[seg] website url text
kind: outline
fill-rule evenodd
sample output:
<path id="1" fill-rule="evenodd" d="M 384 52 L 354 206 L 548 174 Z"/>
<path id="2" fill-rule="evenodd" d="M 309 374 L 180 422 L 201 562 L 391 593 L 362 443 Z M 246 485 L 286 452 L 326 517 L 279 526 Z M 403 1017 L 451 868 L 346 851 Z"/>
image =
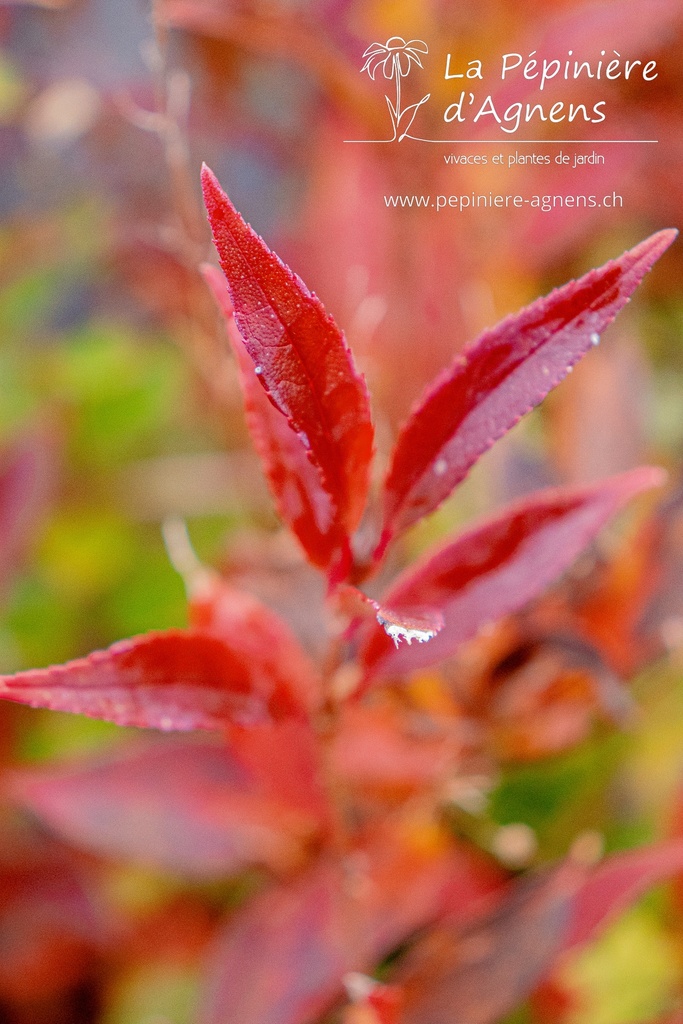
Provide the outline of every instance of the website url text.
<path id="1" fill-rule="evenodd" d="M 573 195 L 543 195 L 537 194 L 526 197 L 518 194 L 472 193 L 456 195 L 384 195 L 385 206 L 391 208 L 432 208 L 438 211 L 453 209 L 463 211 L 469 209 L 503 209 L 512 208 L 519 209 L 528 206 L 544 212 L 550 212 L 555 209 L 603 208 L 618 209 L 623 207 L 623 197 L 615 192 L 602 196 L 577 194 Z"/>

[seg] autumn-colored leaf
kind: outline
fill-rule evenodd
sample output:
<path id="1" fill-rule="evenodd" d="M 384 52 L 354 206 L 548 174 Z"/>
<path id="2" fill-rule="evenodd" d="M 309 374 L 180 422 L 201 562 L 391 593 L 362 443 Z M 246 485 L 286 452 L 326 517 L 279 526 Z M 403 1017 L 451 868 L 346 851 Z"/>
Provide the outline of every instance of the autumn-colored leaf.
<path id="1" fill-rule="evenodd" d="M 393 647 L 389 638 L 374 628 L 360 653 L 367 678 L 407 671 L 445 659 L 484 626 L 523 607 L 572 563 L 585 546 L 592 540 L 608 519 L 634 495 L 664 482 L 661 470 L 643 467 L 585 488 L 551 490 L 536 494 L 464 534 L 404 572 L 383 598 L 383 603 L 398 610 L 423 605 L 441 610 L 446 624 L 439 634 L 426 645 Z"/>
<path id="2" fill-rule="evenodd" d="M 357 934 L 353 937 L 353 949 L 367 947 L 367 962 L 361 969 L 368 969 L 428 925 L 445 917 L 453 921 L 465 922 L 478 912 L 479 907 L 497 899 L 506 876 L 493 860 L 474 847 L 455 842 L 432 820 L 415 814 L 405 813 L 375 829 L 359 850 L 358 888 L 361 911 L 356 921 Z"/>
<path id="3" fill-rule="evenodd" d="M 231 723 L 251 723 L 306 715 L 286 676 L 272 674 L 268 657 L 261 662 L 214 636 L 196 631 L 171 630 L 143 635 L 118 642 L 109 648 L 65 664 L 0 677 L 0 697 L 30 706 L 77 713 L 123 725 L 153 728 L 169 731 L 184 731 L 196 729 L 221 730 Z"/>
<path id="4" fill-rule="evenodd" d="M 217 942 L 209 967 L 209 976 L 198 1024 L 304 1024 L 317 1018 L 340 992 L 342 978 L 350 967 L 345 943 L 342 876 L 337 864 L 323 861 L 294 882 L 270 890 L 252 900 L 231 919 Z"/>
<path id="5" fill-rule="evenodd" d="M 458 924 L 444 924 L 432 930 L 416 943 L 396 975 L 404 997 L 401 1024 L 450 1024 L 454 1021 L 465 1021 L 469 1024 L 493 1024 L 527 996 L 541 978 L 560 948 L 570 914 L 572 900 L 584 875 L 583 869 L 570 861 L 553 871 L 515 881 L 489 914 L 465 927 Z"/>
<path id="6" fill-rule="evenodd" d="M 282 872 L 299 865 L 309 844 L 321 830 L 325 806 L 318 783 L 314 748 L 303 723 L 282 723 L 242 731 L 234 735 L 230 745 L 177 739 L 135 746 L 125 752 L 62 770 L 16 772 L 10 781 L 10 793 L 66 839 L 102 855 L 137 862 L 196 877 L 223 877 L 255 863 Z M 290 784 L 280 785 L 278 774 L 265 771 L 262 757 L 257 765 L 251 745 L 254 733 L 260 739 L 258 754 L 270 747 L 288 765 Z"/>
<path id="7" fill-rule="evenodd" d="M 573 902 L 570 924 L 562 947 L 568 949 L 588 942 L 609 922 L 651 887 L 683 873 L 683 839 L 663 843 L 611 855 L 595 868 L 578 892 Z"/>
<path id="8" fill-rule="evenodd" d="M 337 775 L 356 789 L 385 796 L 405 796 L 425 786 L 436 785 L 447 778 L 454 769 L 458 749 L 450 733 L 440 731 L 431 719 L 416 713 L 412 715 L 404 713 L 398 708 L 387 703 L 376 705 L 352 704 L 344 708 L 336 734 L 331 747 L 331 760 Z"/>
<path id="9" fill-rule="evenodd" d="M 284 265 L 237 213 L 210 170 L 204 167 L 202 177 L 205 200 L 220 261 L 228 283 L 237 326 L 255 366 L 255 372 L 274 405 L 284 414 L 322 474 L 322 483 L 332 499 L 338 524 L 349 534 L 357 527 L 366 502 L 373 437 L 367 389 L 356 369 L 343 335 L 315 295 Z"/>
<path id="10" fill-rule="evenodd" d="M 37 840 L 35 833 L 29 832 L 14 851 L 15 859 L 9 861 L 8 854 L 13 848 L 12 840 L 3 828 L 4 849 L 0 869 L 0 927 L 3 937 L 3 954 L 0 960 L 0 1000 L 27 1005 L 36 1000 L 37 993 L 46 1001 L 82 982 L 91 967 L 95 955 L 106 945 L 107 929 L 98 901 L 92 891 L 92 878 L 84 873 L 76 858 L 50 841 Z"/>
<path id="11" fill-rule="evenodd" d="M 199 35 L 250 51 L 264 61 L 281 60 L 293 62 L 297 69 L 306 68 L 346 112 L 354 111 L 372 122 L 378 120 L 354 66 L 350 63 L 346 55 L 333 41 L 334 33 L 327 28 L 321 31 L 320 16 L 325 17 L 325 7 L 315 10 L 310 18 L 302 19 L 295 12 L 282 8 L 267 10 L 245 7 L 228 7 L 219 0 L 200 2 L 196 0 L 163 0 L 159 7 L 159 19 L 170 27 Z"/>
<path id="12" fill-rule="evenodd" d="M 377 557 L 381 555 L 392 537 L 438 507 L 486 450 L 546 396 L 598 340 L 653 264 L 675 239 L 677 232 L 668 229 L 654 235 L 620 257 L 551 293 L 483 334 L 473 346 L 438 377 L 414 409 L 399 435 L 385 482 L 383 530 Z"/>
<path id="13" fill-rule="evenodd" d="M 452 845 L 445 837 L 420 823 L 388 823 L 368 841 L 349 851 L 344 861 L 324 859 L 296 881 L 268 890 L 238 912 L 229 922 L 214 951 L 206 1000 L 199 1024 L 303 1024 L 317 1019 L 342 993 L 342 982 L 348 971 L 370 971 L 379 960 L 417 930 L 450 910 L 464 915 L 501 881 L 498 873 L 481 854 Z"/>
<path id="14" fill-rule="evenodd" d="M 291 428 L 287 419 L 269 400 L 263 388 L 237 328 L 224 275 L 212 265 L 203 265 L 202 272 L 223 314 L 227 334 L 235 354 L 244 399 L 247 424 L 277 508 L 278 513 L 299 540 L 310 562 L 319 568 L 332 570 L 335 575 L 345 576 L 351 556 L 348 535 L 336 517 L 331 494 L 323 485 L 320 470 L 310 459 L 300 437 Z"/>

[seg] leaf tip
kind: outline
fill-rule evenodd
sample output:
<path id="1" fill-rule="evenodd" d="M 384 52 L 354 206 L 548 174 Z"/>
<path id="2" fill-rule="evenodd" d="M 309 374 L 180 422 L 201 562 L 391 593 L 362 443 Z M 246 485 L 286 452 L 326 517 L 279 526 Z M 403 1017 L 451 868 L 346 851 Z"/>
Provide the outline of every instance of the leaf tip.
<path id="1" fill-rule="evenodd" d="M 212 223 L 215 215 L 218 210 L 227 206 L 229 210 L 234 210 L 229 198 L 221 186 L 215 173 L 203 162 L 201 172 L 201 184 L 204 203 Z"/>
<path id="2" fill-rule="evenodd" d="M 437 612 L 427 615 L 410 615 L 394 612 L 380 606 L 375 614 L 378 622 L 393 641 L 396 648 L 398 648 L 401 640 L 405 640 L 410 647 L 414 639 L 421 644 L 433 639 L 443 627 L 444 623 L 443 616 Z"/>
<path id="3" fill-rule="evenodd" d="M 655 466 L 642 466 L 626 472 L 622 476 L 624 494 L 631 496 L 652 489 L 664 486 L 668 480 L 668 473 L 664 468 Z"/>
<path id="4" fill-rule="evenodd" d="M 644 262 L 644 268 L 643 273 L 651 268 L 654 264 L 673 243 L 679 235 L 678 228 L 666 228 L 652 234 L 630 250 L 631 257 Z"/>
<path id="5" fill-rule="evenodd" d="M 200 175 L 203 187 L 219 185 L 216 176 L 209 166 L 204 162 L 202 162 Z"/>

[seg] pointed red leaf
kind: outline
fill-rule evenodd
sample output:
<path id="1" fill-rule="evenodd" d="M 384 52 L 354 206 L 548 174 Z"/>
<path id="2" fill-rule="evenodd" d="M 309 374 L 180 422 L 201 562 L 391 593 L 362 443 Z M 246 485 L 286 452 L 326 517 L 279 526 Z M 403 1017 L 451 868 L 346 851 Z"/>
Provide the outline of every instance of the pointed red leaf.
<path id="1" fill-rule="evenodd" d="M 570 925 L 562 947 L 566 949 L 588 942 L 607 924 L 650 888 L 683 873 L 683 840 L 676 840 L 644 848 L 613 854 L 596 867 L 577 894 L 573 902 Z"/>
<path id="2" fill-rule="evenodd" d="M 172 630 L 164 633 L 151 633 L 118 642 L 110 648 L 62 665 L 0 677 L 0 697 L 30 706 L 77 713 L 123 725 L 153 728 L 169 731 L 186 731 L 196 729 L 221 730 L 231 723 L 249 723 L 305 715 L 285 676 L 271 674 L 270 662 L 260 663 L 215 637 L 199 632 Z"/>
<path id="3" fill-rule="evenodd" d="M 296 792 L 254 765 L 254 752 L 249 748 L 252 730 L 244 730 L 230 745 L 184 740 L 148 743 L 119 754 L 63 770 L 16 772 L 10 784 L 12 794 L 69 841 L 108 857 L 130 860 L 195 877 L 223 877 L 256 863 L 280 872 L 299 866 L 312 839 L 321 831 L 325 804 L 317 784 L 317 768 L 310 731 L 304 724 L 288 722 L 254 729 L 267 731 L 259 746 L 277 750 L 278 760 L 296 767 Z"/>
<path id="4" fill-rule="evenodd" d="M 322 699 L 322 681 L 314 665 L 285 621 L 251 594 L 231 586 L 217 574 L 201 569 L 190 583 L 190 592 L 188 609 L 190 626 L 199 631 L 213 635 L 240 653 L 245 661 L 260 665 L 261 671 L 275 680 L 279 679 L 295 696 L 300 705 L 313 713 L 319 709 Z"/>
<path id="5" fill-rule="evenodd" d="M 455 1020 L 475 1024 L 493 1024 L 528 996 L 548 968 L 560 947 L 570 913 L 571 903 L 584 874 L 581 867 L 570 861 L 549 872 L 515 881 L 489 914 L 464 928 L 457 923 L 439 926 L 416 943 L 398 973 L 403 999 L 402 1024 L 452 1024 Z"/>
<path id="6" fill-rule="evenodd" d="M 434 510 L 449 495 L 483 453 L 547 395 L 598 340 L 650 268 L 677 236 L 674 230 L 664 230 L 652 236 L 618 258 L 551 293 L 486 332 L 435 381 L 412 412 L 398 438 L 384 486 L 384 510 L 383 533 L 377 555 L 381 555 L 391 537 Z"/>
<path id="7" fill-rule="evenodd" d="M 322 474 L 322 483 L 334 503 L 336 520 L 348 534 L 356 528 L 363 511 L 368 489 L 373 437 L 367 388 L 357 372 L 343 335 L 315 295 L 292 273 L 241 218 L 221 188 L 212 172 L 206 166 L 201 173 L 205 200 L 221 265 L 228 281 L 236 323 L 261 382 L 274 405 L 284 414 Z"/>
<path id="8" fill-rule="evenodd" d="M 245 406 L 246 420 L 254 446 L 260 458 L 279 515 L 299 540 L 310 562 L 321 569 L 330 569 L 344 577 L 350 558 L 349 538 L 337 517 L 331 495 L 323 484 L 320 471 L 310 459 L 299 435 L 293 431 L 286 417 L 272 404 L 262 386 L 236 325 L 225 277 L 218 269 L 210 265 L 203 265 L 202 272 L 224 316 L 227 334 L 235 354 Z"/>
<path id="9" fill-rule="evenodd" d="M 441 610 L 446 625 L 435 638 L 418 646 L 393 648 L 391 641 L 376 628 L 368 638 L 360 656 L 368 677 L 412 670 L 446 658 L 484 626 L 523 607 L 572 563 L 585 546 L 592 540 L 609 518 L 633 496 L 664 481 L 661 470 L 643 467 L 588 487 L 540 492 L 464 534 L 404 572 L 386 594 L 382 602 L 398 610 L 423 605 Z"/>

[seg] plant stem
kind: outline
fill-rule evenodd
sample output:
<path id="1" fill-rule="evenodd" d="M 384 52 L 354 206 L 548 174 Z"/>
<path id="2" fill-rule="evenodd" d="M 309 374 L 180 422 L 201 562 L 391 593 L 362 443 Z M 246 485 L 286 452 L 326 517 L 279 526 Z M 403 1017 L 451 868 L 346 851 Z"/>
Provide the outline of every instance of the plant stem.
<path id="1" fill-rule="evenodd" d="M 397 60 L 396 60 L 394 65 L 396 74 L 396 110 L 397 130 L 398 132 L 398 123 L 400 122 L 401 114 L 400 103 L 401 105 L 401 77 L 400 66 Z"/>

